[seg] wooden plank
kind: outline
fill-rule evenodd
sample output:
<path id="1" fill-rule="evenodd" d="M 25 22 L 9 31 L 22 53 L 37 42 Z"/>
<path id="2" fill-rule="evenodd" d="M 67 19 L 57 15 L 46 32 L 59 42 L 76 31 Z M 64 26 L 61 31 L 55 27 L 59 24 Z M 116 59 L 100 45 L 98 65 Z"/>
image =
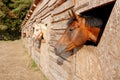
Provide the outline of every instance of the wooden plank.
<path id="1" fill-rule="evenodd" d="M 55 4 L 57 0 L 51 0 L 48 4 L 49 7 Z"/>
<path id="2" fill-rule="evenodd" d="M 63 20 L 65 21 L 56 22 L 58 23 L 53 23 L 53 26 L 50 28 L 55 29 L 61 29 L 59 30 L 64 29 L 68 28 L 67 27 L 67 24 L 68 20 Z"/>
<path id="3" fill-rule="evenodd" d="M 53 75 L 56 79 L 57 80 L 68 80 L 69 77 L 67 76 L 69 76 L 67 72 L 65 72 L 67 71 L 63 69 L 63 68 L 52 61 L 50 59 L 50 66 L 49 64 L 50 70 L 53 70 L 51 74 L 53 74 Z M 51 64 L 52 64 L 52 65 L 51 66 Z M 58 77 L 59 77 L 59 78 L 58 79 Z"/>
<path id="4" fill-rule="evenodd" d="M 74 8 L 78 14 L 87 10 L 100 6 L 110 2 L 116 1 L 114 0 L 92 0 L 94 1 L 86 0 L 77 0 L 77 2 Z"/>
<path id="5" fill-rule="evenodd" d="M 51 35 L 56 36 L 56 35 L 60 35 L 60 36 L 64 34 L 65 30 L 66 29 L 62 29 L 58 30 L 60 29 L 55 30 L 57 29 L 52 29 L 52 31 Z"/>
<path id="6" fill-rule="evenodd" d="M 50 34 L 50 38 L 49 38 L 51 42 L 57 43 L 55 42 L 62 36 L 61 32 L 62 33 L 65 31 L 63 30 L 51 30 Z M 57 34 L 56 35 L 56 33 L 57 33 Z"/>
<path id="7" fill-rule="evenodd" d="M 99 57 L 103 70 L 105 78 L 105 80 L 119 80 L 120 78 L 119 73 L 120 75 L 120 56 L 119 51 L 120 53 L 120 46 L 119 48 L 120 42 L 120 34 L 119 36 L 120 32 L 120 25 L 119 27 L 120 23 L 120 1 L 118 0 L 116 0 L 116 2 L 113 9 L 108 21 L 107 25 L 106 26 L 100 42 L 98 46 L 99 49 L 100 47 L 100 50 L 98 49 L 100 57 Z"/>
<path id="8" fill-rule="evenodd" d="M 31 56 L 34 61 L 35 61 L 38 66 L 39 66 L 40 54 L 34 49 L 36 48 L 32 48 L 31 53 L 32 53 Z"/>
<path id="9" fill-rule="evenodd" d="M 33 20 L 33 21 L 37 19 L 35 18 L 39 18 L 43 15 L 41 15 L 48 7 L 47 2 L 46 5 L 42 7 L 39 11 L 39 12 L 36 13 L 31 20 Z"/>
<path id="10" fill-rule="evenodd" d="M 38 18 L 44 17 L 47 13 L 49 13 L 50 10 L 48 6 L 42 11 L 41 12 L 37 17 Z"/>
<path id="11" fill-rule="evenodd" d="M 92 47 L 85 46 L 83 47 L 79 50 L 76 50 L 77 54 L 76 52 L 75 68 L 76 69 L 75 73 L 76 77 L 82 80 L 90 80 L 88 79 L 93 80 L 95 79 L 96 80 L 104 80 L 102 72 L 101 65 L 100 65 L 98 57 L 96 53 L 98 52 L 95 50 L 94 51 L 94 47 L 90 46 Z"/>
<path id="12" fill-rule="evenodd" d="M 49 29 L 49 31 L 52 25 L 51 24 L 52 18 L 50 13 L 48 13 L 43 17 L 41 17 L 42 22 L 41 20 L 42 23 L 47 24 L 47 29 Z"/>
<path id="13" fill-rule="evenodd" d="M 64 76 L 63 78 L 59 75 L 55 73 L 59 73 L 53 69 L 49 69 L 49 71 L 52 76 L 55 80 L 64 80 Z M 66 80 L 67 80 L 67 79 L 66 78 Z"/>
<path id="14" fill-rule="evenodd" d="M 64 79 L 62 80 L 66 79 L 64 80 L 71 80 L 69 78 L 71 77 L 67 77 L 67 79 L 65 78 L 65 74 L 69 76 L 71 75 L 72 67 L 71 68 L 71 63 L 65 60 L 63 65 L 59 65 L 58 66 L 57 61 L 59 57 L 55 55 L 55 52 L 53 52 L 49 51 L 49 57 L 50 69 L 49 70 L 52 75 L 56 80 L 58 79 L 59 80 L 60 79 Z M 66 58 L 71 61 L 73 59 L 70 58 Z M 51 47 L 48 48 L 54 50 L 54 47 L 49 48 Z M 65 72 L 66 73 L 63 72 L 64 70 Z M 59 76 L 60 78 L 59 79 L 58 78 Z M 51 66 L 51 64 L 52 64 L 52 65 Z M 56 69 L 57 69 L 57 70 L 56 71 Z"/>
<path id="15" fill-rule="evenodd" d="M 49 12 L 50 10 L 48 6 L 46 9 L 34 18 L 35 19 L 37 23 L 41 22 L 41 21 L 47 24 L 49 24 L 50 22 L 50 25 L 52 20 L 51 19 L 51 13 Z M 46 21 L 47 19 L 47 23 Z"/>
<path id="16" fill-rule="evenodd" d="M 60 6 L 56 8 L 52 11 L 52 14 L 53 16 L 63 12 L 70 9 L 74 6 L 73 1 L 74 0 L 68 0 L 65 2 Z"/>
<path id="17" fill-rule="evenodd" d="M 70 18 L 68 11 L 66 11 L 58 15 L 54 16 L 53 17 L 53 23 L 56 22 L 60 21 L 67 20 Z"/>
<path id="18" fill-rule="evenodd" d="M 33 19 L 38 12 L 41 11 L 42 7 L 43 9 L 45 5 L 49 3 L 48 2 L 51 0 L 44 0 L 39 4 L 38 5 L 34 11 L 31 17 L 29 18 L 32 19 Z"/>
<path id="19" fill-rule="evenodd" d="M 111 2 L 115 1 L 117 0 L 99 0 L 99 2 L 98 6 L 101 5 Z"/>
<path id="20" fill-rule="evenodd" d="M 49 68 L 49 62 L 48 64 L 49 60 L 49 55 L 47 47 L 47 44 L 45 43 L 41 43 L 40 54 L 40 58 L 39 63 L 41 66 L 43 72 L 45 72 L 43 73 L 47 75 L 49 72 L 48 68 L 49 70 L 48 66 Z"/>
<path id="21" fill-rule="evenodd" d="M 43 20 L 48 17 L 52 15 L 48 12 L 46 12 L 41 18 L 41 20 Z"/>

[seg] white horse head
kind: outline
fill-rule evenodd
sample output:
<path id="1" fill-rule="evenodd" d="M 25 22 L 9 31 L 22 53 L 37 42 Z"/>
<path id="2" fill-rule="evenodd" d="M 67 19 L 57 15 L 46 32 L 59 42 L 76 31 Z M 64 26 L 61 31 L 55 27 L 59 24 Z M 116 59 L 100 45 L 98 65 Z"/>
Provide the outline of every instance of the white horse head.
<path id="1" fill-rule="evenodd" d="M 46 28 L 45 24 L 39 23 L 41 24 L 36 24 L 32 25 L 34 26 L 34 32 L 32 38 L 37 39 L 42 39 L 42 36 L 44 40 L 46 38 L 46 34 L 47 26 Z"/>
<path id="2" fill-rule="evenodd" d="M 36 41 L 36 39 L 40 39 L 42 36 L 42 32 L 41 27 L 37 24 L 33 24 L 34 32 L 32 38 L 34 38 Z"/>

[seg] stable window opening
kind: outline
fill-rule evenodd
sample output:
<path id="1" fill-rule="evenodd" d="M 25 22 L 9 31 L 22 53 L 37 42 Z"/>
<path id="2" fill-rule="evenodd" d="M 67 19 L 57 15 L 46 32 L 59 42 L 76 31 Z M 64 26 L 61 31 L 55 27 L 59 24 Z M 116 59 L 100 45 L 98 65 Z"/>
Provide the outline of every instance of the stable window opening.
<path id="1" fill-rule="evenodd" d="M 115 3 L 115 1 L 111 2 L 105 4 L 98 7 L 93 8 L 89 10 L 85 11 L 79 14 L 81 14 L 87 16 L 93 16 L 93 17 L 101 19 L 103 22 L 102 28 L 100 32 L 98 40 L 96 44 L 90 41 L 88 41 L 87 40 L 86 45 L 92 45 L 97 46 L 103 33 L 108 20 L 110 15 Z"/>

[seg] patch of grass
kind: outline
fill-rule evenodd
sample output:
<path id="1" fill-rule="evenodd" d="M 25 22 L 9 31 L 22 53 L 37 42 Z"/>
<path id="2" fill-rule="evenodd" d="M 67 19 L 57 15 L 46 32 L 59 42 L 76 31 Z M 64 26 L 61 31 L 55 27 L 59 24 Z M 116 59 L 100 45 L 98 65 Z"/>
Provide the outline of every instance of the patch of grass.
<path id="1" fill-rule="evenodd" d="M 40 70 L 35 62 L 35 61 L 32 60 L 30 67 L 33 69 L 35 70 L 33 71 L 40 71 Z"/>
<path id="2" fill-rule="evenodd" d="M 35 70 L 33 71 L 40 71 L 40 73 L 43 77 L 42 76 L 42 80 L 49 80 L 47 78 L 42 72 L 37 65 L 34 60 L 32 60 L 30 68 L 31 67 L 33 69 Z"/>
<path id="3" fill-rule="evenodd" d="M 29 68 L 35 71 L 39 71 L 41 76 L 41 80 L 49 80 L 47 78 L 43 73 L 35 62 L 31 57 L 31 56 L 28 52 L 24 44 L 23 47 L 24 49 L 25 47 L 25 52 L 24 50 L 25 56 L 27 54 L 28 55 L 30 59 L 30 63 L 28 65 Z"/>

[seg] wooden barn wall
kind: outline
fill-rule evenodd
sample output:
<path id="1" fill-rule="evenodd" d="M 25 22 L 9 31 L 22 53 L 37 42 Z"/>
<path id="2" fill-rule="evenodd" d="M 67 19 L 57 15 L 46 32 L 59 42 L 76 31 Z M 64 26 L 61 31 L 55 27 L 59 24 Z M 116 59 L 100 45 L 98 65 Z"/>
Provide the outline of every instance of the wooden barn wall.
<path id="1" fill-rule="evenodd" d="M 117 0 L 116 1 L 110 16 L 105 28 L 104 32 L 98 45 L 96 46 L 89 45 L 85 45 L 82 47 L 75 48 L 73 52 L 68 52 L 64 55 L 62 56 L 67 59 L 65 60 L 57 56 L 56 55 L 54 49 L 55 44 L 58 39 L 62 36 L 64 32 L 67 27 L 67 21 L 68 23 L 70 17 L 68 12 L 69 12 L 71 8 L 74 8 L 77 14 L 108 3 L 111 2 L 115 1 L 115 0 L 68 0 L 58 7 L 54 9 L 52 5 L 54 5 L 57 0 L 43 0 L 43 2 L 39 3 L 30 18 L 24 26 L 23 24 L 22 32 L 26 30 L 28 35 L 26 38 L 22 38 L 25 45 L 28 50 L 29 54 L 32 58 L 37 64 L 45 75 L 46 75 L 49 80 L 120 80 L 120 56 L 119 51 L 120 53 L 120 46 L 119 48 L 120 42 L 120 31 L 119 33 L 120 28 L 119 24 L 120 24 L 119 20 L 120 16 L 120 11 L 119 13 L 120 5 L 120 0 Z M 42 23 L 46 24 L 47 30 L 46 37 L 47 35 L 46 40 L 45 42 L 41 41 L 41 45 L 40 48 L 35 47 L 40 44 L 39 41 L 34 42 L 32 38 L 31 39 L 33 32 L 31 27 L 35 25 L 33 24 L 40 24 L 38 23 Z"/>

